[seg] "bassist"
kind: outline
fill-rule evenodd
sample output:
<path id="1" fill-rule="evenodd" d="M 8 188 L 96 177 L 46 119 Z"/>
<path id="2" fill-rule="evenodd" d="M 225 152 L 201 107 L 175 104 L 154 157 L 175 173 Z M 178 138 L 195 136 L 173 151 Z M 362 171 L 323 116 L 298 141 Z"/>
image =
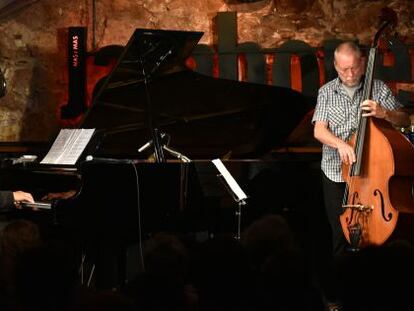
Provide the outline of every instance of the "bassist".
<path id="1" fill-rule="evenodd" d="M 333 254 L 338 255 L 346 249 L 347 243 L 342 230 L 339 217 L 342 212 L 342 200 L 344 195 L 345 183 L 342 177 L 341 167 L 342 163 L 353 164 L 356 160 L 354 148 L 347 142 L 358 127 L 358 111 L 362 109 L 362 117 L 370 116 L 387 120 L 395 126 L 405 127 L 410 124 L 409 115 L 402 110 L 402 106 L 393 95 L 391 91 L 385 83 L 379 80 L 373 80 L 372 100 L 366 100 L 362 102 L 363 78 L 365 63 L 358 46 L 353 42 L 344 42 L 335 49 L 334 60 L 334 67 L 338 74 L 337 78 L 327 83 L 320 88 L 316 106 L 312 121 L 314 125 L 314 137 L 323 144 L 321 164 L 325 207 L 332 232 Z"/>

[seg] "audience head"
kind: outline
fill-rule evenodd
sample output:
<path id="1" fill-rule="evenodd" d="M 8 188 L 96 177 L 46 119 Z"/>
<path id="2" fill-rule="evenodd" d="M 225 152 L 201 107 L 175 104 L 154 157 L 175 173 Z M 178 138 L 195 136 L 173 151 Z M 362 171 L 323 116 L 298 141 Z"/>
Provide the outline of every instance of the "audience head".
<path id="1" fill-rule="evenodd" d="M 41 245 L 41 238 L 40 231 L 38 225 L 30 221 L 26 220 L 17 220 L 5 226 L 1 234 L 1 249 L 3 255 L 12 256 L 16 256 L 26 251 L 37 247 Z"/>

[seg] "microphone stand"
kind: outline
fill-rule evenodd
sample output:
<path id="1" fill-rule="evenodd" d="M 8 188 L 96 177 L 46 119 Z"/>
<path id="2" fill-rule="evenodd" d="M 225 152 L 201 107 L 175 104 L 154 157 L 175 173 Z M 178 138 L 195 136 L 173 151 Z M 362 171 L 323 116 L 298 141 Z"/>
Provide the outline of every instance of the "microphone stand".
<path id="1" fill-rule="evenodd" d="M 152 109 L 152 103 L 149 90 L 149 83 L 150 75 L 156 71 L 162 63 L 166 58 L 166 57 L 172 53 L 171 49 L 169 49 L 166 54 L 165 52 L 154 65 L 154 67 L 150 70 L 150 74 L 146 72 L 144 64 L 144 57 L 142 54 L 139 58 L 142 69 L 142 73 L 144 82 L 146 99 L 147 124 L 150 131 L 153 143 L 156 162 L 162 163 L 161 162 L 166 162 L 161 143 L 161 139 L 159 129 L 154 125 L 154 121 Z"/>
<path id="2" fill-rule="evenodd" d="M 163 144 L 163 149 L 173 156 L 178 159 L 182 162 L 180 166 L 180 197 L 179 201 L 180 205 L 180 212 L 184 211 L 187 205 L 188 195 L 188 178 L 190 166 L 189 163 L 193 162 L 187 157 L 181 153 L 167 146 L 168 141 L 167 144 Z"/>

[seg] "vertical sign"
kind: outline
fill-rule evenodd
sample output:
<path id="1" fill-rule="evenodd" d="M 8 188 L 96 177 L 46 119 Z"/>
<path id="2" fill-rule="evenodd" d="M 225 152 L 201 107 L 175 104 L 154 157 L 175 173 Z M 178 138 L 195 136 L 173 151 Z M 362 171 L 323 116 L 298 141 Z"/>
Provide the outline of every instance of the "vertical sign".
<path id="1" fill-rule="evenodd" d="M 86 27 L 70 27 L 68 31 L 68 81 L 69 79 L 68 88 L 68 103 L 61 108 L 61 119 L 71 119 L 80 116 L 86 109 L 86 48 L 87 31 Z"/>

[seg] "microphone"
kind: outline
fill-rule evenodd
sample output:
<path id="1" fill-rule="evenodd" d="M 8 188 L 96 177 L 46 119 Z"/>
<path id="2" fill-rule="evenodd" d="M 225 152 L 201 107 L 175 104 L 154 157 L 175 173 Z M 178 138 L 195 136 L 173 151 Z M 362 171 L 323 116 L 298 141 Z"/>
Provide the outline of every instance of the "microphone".
<path id="1" fill-rule="evenodd" d="M 168 55 L 172 54 L 172 49 L 169 49 L 167 52 L 160 56 L 159 60 L 159 64 L 161 64 Z M 158 62 L 157 63 L 158 65 Z"/>
<path id="2" fill-rule="evenodd" d="M 146 150 L 153 145 L 153 140 L 150 140 L 139 148 L 138 151 L 140 153 Z M 166 133 L 161 133 L 160 136 L 161 140 L 165 137 L 167 136 L 168 137 Z"/>
<path id="3" fill-rule="evenodd" d="M 163 54 L 159 57 L 158 61 L 156 61 L 154 66 L 151 71 L 151 75 L 152 74 L 157 70 L 167 57 L 167 56 L 172 54 L 173 53 L 172 49 L 169 49 L 168 51 Z"/>
<path id="4" fill-rule="evenodd" d="M 96 162 L 105 163 L 129 164 L 133 163 L 133 161 L 129 159 L 123 159 L 107 158 L 95 157 L 91 155 L 88 155 L 85 159 L 85 161 L 92 161 Z"/>

